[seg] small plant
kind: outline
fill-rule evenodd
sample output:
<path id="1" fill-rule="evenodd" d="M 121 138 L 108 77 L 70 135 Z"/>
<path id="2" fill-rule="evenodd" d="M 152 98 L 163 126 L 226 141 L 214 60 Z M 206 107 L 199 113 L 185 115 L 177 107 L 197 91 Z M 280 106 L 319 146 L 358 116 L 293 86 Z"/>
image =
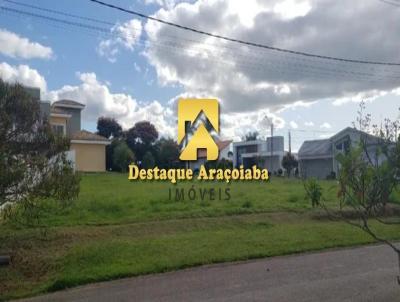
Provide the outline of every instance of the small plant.
<path id="1" fill-rule="evenodd" d="M 299 201 L 299 196 L 297 195 L 290 195 L 287 200 L 289 203 L 295 203 Z"/>
<path id="2" fill-rule="evenodd" d="M 251 201 L 245 201 L 242 205 L 243 208 L 251 208 L 253 205 Z"/>
<path id="3" fill-rule="evenodd" d="M 304 182 L 304 187 L 306 194 L 305 198 L 309 200 L 311 200 L 312 206 L 313 208 L 319 206 L 321 202 L 322 192 L 322 187 L 320 186 L 315 178 L 310 178 Z"/>
<path id="4" fill-rule="evenodd" d="M 326 176 L 326 180 L 335 180 L 336 178 L 336 173 L 333 171 L 332 171 Z"/>

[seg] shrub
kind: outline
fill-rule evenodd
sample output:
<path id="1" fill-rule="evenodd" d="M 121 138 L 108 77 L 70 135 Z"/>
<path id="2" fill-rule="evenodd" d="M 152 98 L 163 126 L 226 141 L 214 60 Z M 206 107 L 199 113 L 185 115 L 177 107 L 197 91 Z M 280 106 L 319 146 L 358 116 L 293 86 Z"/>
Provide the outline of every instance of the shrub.
<path id="1" fill-rule="evenodd" d="M 333 171 L 331 171 L 330 174 L 329 173 L 326 177 L 327 180 L 335 180 L 336 178 L 336 173 Z"/>
<path id="2" fill-rule="evenodd" d="M 297 195 L 290 195 L 287 200 L 289 203 L 295 203 L 299 201 L 299 196 Z"/>
<path id="3" fill-rule="evenodd" d="M 313 207 L 319 206 L 321 201 L 322 193 L 322 187 L 320 186 L 315 178 L 310 178 L 304 182 L 304 187 L 306 194 L 306 199 L 307 199 L 311 200 L 312 206 Z"/>
<path id="4" fill-rule="evenodd" d="M 129 164 L 133 163 L 135 161 L 135 157 L 133 152 L 132 151 L 125 142 L 121 141 L 115 147 L 113 151 L 113 157 L 112 155 L 114 169 L 121 172 L 126 172 L 128 169 Z"/>
<path id="5" fill-rule="evenodd" d="M 143 169 L 144 168 L 146 169 L 150 168 L 153 168 L 155 165 L 155 161 L 154 157 L 150 151 L 148 151 L 144 154 L 141 165 Z"/>

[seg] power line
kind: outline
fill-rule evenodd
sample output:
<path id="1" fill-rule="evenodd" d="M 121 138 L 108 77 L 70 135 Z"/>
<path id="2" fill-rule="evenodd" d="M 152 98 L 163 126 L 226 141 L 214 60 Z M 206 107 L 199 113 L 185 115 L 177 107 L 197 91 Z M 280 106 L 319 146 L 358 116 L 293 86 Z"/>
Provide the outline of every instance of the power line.
<path id="1" fill-rule="evenodd" d="M 177 28 L 195 33 L 212 37 L 232 42 L 255 47 L 267 49 L 275 51 L 289 53 L 303 56 L 336 61 L 353 63 L 375 65 L 400 66 L 400 63 L 394 62 L 385 62 L 362 60 L 349 59 L 330 56 L 320 55 L 304 52 L 275 47 L 263 44 L 246 41 L 208 32 L 190 27 L 171 22 L 158 18 L 154 17 L 135 11 L 101 1 L 97 0 L 88 0 L 100 5 L 114 9 L 137 16 L 143 18 L 154 21 Z"/>
<path id="2" fill-rule="evenodd" d="M 316 62 L 314 64 L 294 63 L 283 60 L 264 58 L 260 59 L 254 56 L 237 54 L 231 51 L 232 56 L 236 57 L 235 65 L 254 70 L 259 70 L 263 72 L 268 70 L 285 75 L 285 74 L 293 78 L 293 74 L 298 79 L 298 73 L 306 75 L 313 75 L 317 78 L 324 77 L 333 77 L 340 76 L 349 80 L 364 81 L 374 83 L 387 80 L 384 79 L 390 79 L 398 81 L 400 77 L 393 76 L 398 74 L 391 73 L 391 75 L 383 74 L 377 79 L 377 74 L 363 71 L 351 71 L 334 68 L 329 68 L 318 66 L 314 66 Z M 51 22 L 60 23 L 64 25 L 78 27 L 98 32 L 104 35 L 121 37 L 128 36 L 139 40 L 134 42 L 140 44 L 147 46 L 150 44 L 154 47 L 163 47 L 164 51 L 166 47 L 182 56 L 182 48 L 186 52 L 194 52 L 195 56 L 197 48 L 204 52 L 205 48 L 198 48 L 191 46 L 188 48 L 183 44 L 178 43 L 166 40 L 166 44 L 158 42 L 145 40 L 141 37 L 129 34 L 121 34 L 111 31 L 107 28 L 89 25 L 84 23 L 51 17 L 43 15 L 11 8 L 0 6 L 1 10 L 11 13 L 25 15 L 45 20 Z M 208 52 L 205 59 L 216 62 L 218 64 L 228 64 L 232 62 L 219 59 L 214 61 L 207 55 L 216 56 L 214 52 Z M 285 70 L 285 67 L 295 71 L 295 73 Z M 46 11 L 46 8 L 35 7 L 38 9 Z M 237 60 L 238 55 L 243 59 Z M 229 55 L 229 51 L 223 55 Z M 77 17 L 86 19 L 87 18 L 79 16 Z M 9 0 L 12 4 L 14 1 Z M 59 13 L 59 11 L 53 11 Z"/>
<path id="3" fill-rule="evenodd" d="M 375 74 L 363 73 L 348 71 L 344 70 L 330 69 L 316 66 L 285 62 L 285 60 L 267 59 L 258 60 L 254 57 L 249 57 L 242 55 L 237 55 L 233 54 L 233 56 L 240 56 L 244 58 L 234 62 L 234 65 L 253 70 L 262 72 L 271 71 L 292 77 L 299 78 L 299 73 L 305 75 L 317 78 L 326 77 L 333 77 L 340 76 L 348 80 L 365 81 L 365 82 L 374 83 L 382 81 L 386 81 L 385 78 L 391 78 L 397 82 L 400 78 L 395 76 L 383 75 L 379 78 L 370 78 L 376 76 Z M 23 11 L 16 9 L 0 6 L 0 9 L 6 12 L 25 15 L 41 19 L 45 21 L 59 23 L 68 26 L 73 26 L 102 33 L 101 35 L 122 37 L 123 35 L 111 32 L 109 29 L 97 26 L 88 25 L 83 23 L 50 17 L 34 13 Z M 150 44 L 155 48 L 162 47 L 163 51 L 168 51 L 182 55 L 191 52 L 195 55 L 199 52 L 195 49 L 185 48 L 185 45 L 173 42 L 165 44 L 158 42 L 144 40 L 140 36 L 135 43 L 147 46 Z M 206 55 L 205 59 L 223 65 L 233 63 L 229 61 L 219 59 L 213 59 Z M 127 35 L 131 37 L 137 37 L 132 35 Z M 212 57 L 214 53 L 209 53 Z M 285 69 L 293 70 L 290 71 Z"/>
<path id="4" fill-rule="evenodd" d="M 335 72 L 342 74 L 350 74 L 353 78 L 369 76 L 375 77 L 376 68 L 370 65 L 370 69 L 366 72 L 362 70 L 356 71 L 350 71 L 336 68 L 332 69 L 332 68 L 327 69 L 324 67 L 314 66 L 317 61 L 313 61 L 308 58 L 301 57 L 292 55 L 292 57 L 288 57 L 286 52 L 284 59 L 296 60 L 302 61 L 302 63 L 290 63 L 290 69 L 295 65 L 300 68 L 304 68 L 320 70 L 327 70 L 328 73 L 335 74 Z M 2 0 L 2 1 L 34 9 L 61 15 L 105 24 L 110 25 L 115 25 L 112 23 L 107 21 L 80 16 L 51 9 L 31 5 L 13 0 Z M 164 34 L 164 36 L 197 44 L 217 48 L 224 48 L 233 51 L 233 55 L 248 58 L 254 58 L 259 64 L 260 60 L 257 56 L 247 54 L 245 55 L 238 54 L 234 52 L 236 51 L 242 52 L 246 49 L 229 47 L 226 45 L 218 45 L 206 43 L 207 41 L 200 42 L 196 40 L 188 39 L 171 35 Z M 13 13 L 27 14 L 31 14 L 30 12 L 26 12 L 14 9 Z M 329 64 L 326 60 L 321 60 L 317 63 L 324 64 L 328 64 L 330 68 L 332 63 L 330 60 Z M 142 29 L 140 28 L 131 27 L 131 29 L 140 33 Z M 107 30 L 106 28 L 102 28 L 100 33 L 105 34 Z M 386 74 L 384 77 L 398 79 L 398 78 Z M 124 33 L 124 36 L 129 37 L 137 37 L 131 35 L 128 33 Z M 382 70 L 383 66 L 379 66 L 380 70 L 377 71 L 386 73 L 386 70 Z M 69 25 L 79 26 L 71 21 L 68 21 Z M 148 39 L 151 44 L 158 43 Z M 391 71 L 390 71 L 392 75 L 398 75 Z M 35 17 L 42 17 L 39 15 L 35 15 Z M 289 64 L 287 61 L 282 64 Z M 50 21 L 56 21 L 54 18 Z M 59 20 L 59 22 L 64 22 L 63 20 Z M 83 24 L 82 28 L 87 26 Z M 190 48 L 194 48 L 192 44 Z M 43 17 L 47 18 L 47 16 L 41 16 Z M 254 48 L 252 52 L 256 51 Z M 200 49 L 204 51 L 204 48 Z M 261 50 L 265 52 L 265 49 Z M 182 46 L 183 48 L 187 46 Z M 207 51 L 210 50 L 206 48 Z M 306 66 L 303 62 L 307 64 Z"/>
<path id="5" fill-rule="evenodd" d="M 391 5 L 396 7 L 400 7 L 400 3 L 396 1 L 382 0 L 378 0 L 378 1 Z"/>
<path id="6" fill-rule="evenodd" d="M 14 12 L 14 13 L 27 15 L 31 17 L 35 17 L 44 19 L 55 22 L 63 23 L 69 25 L 73 25 L 81 27 L 88 29 L 94 30 L 106 33 L 109 33 L 109 29 L 103 28 L 104 27 L 95 26 L 78 22 L 71 21 L 63 19 L 60 19 L 43 15 L 25 11 L 22 11 L 17 9 L 6 7 L 0 6 L 0 9 L 5 11 Z"/>
<path id="7" fill-rule="evenodd" d="M 9 3 L 16 5 L 34 9 L 49 12 L 49 13 L 61 15 L 65 16 L 79 19 L 107 25 L 114 25 L 116 24 L 110 22 L 93 18 L 82 16 L 77 15 L 56 10 L 46 8 L 33 5 L 13 0 L 1 0 L 1 1 Z"/>

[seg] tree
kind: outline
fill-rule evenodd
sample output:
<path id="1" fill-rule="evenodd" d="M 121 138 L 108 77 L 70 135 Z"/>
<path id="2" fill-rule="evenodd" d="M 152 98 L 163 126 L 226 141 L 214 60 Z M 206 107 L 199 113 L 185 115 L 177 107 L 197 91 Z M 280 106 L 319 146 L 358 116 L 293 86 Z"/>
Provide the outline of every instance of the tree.
<path id="1" fill-rule="evenodd" d="M 142 121 L 136 123 L 133 127 L 128 130 L 126 134 L 126 139 L 128 146 L 132 149 L 136 156 L 138 160 L 142 160 L 143 157 L 146 152 L 152 149 L 152 145 L 154 144 L 158 137 L 158 133 L 154 125 L 147 121 Z"/>
<path id="2" fill-rule="evenodd" d="M 153 168 L 155 165 L 155 161 L 154 157 L 150 151 L 147 151 L 143 157 L 142 162 L 142 167 L 146 169 Z"/>
<path id="3" fill-rule="evenodd" d="M 170 168 L 175 167 L 179 164 L 179 160 L 180 150 L 179 146 L 174 140 L 170 139 L 166 139 L 162 138 L 157 142 L 155 147 L 157 156 L 157 163 L 160 168 Z"/>
<path id="4" fill-rule="evenodd" d="M 291 172 L 292 170 L 297 168 L 298 166 L 298 162 L 294 156 L 290 153 L 287 153 L 282 159 L 282 167 L 286 170 L 288 178 L 289 176 L 290 178 Z"/>
<path id="5" fill-rule="evenodd" d="M 253 141 L 258 139 L 259 135 L 260 134 L 256 131 L 252 132 L 248 132 L 242 139 L 245 141 Z"/>
<path id="6" fill-rule="evenodd" d="M 122 172 L 126 172 L 128 169 L 129 164 L 133 163 L 135 160 L 135 156 L 131 149 L 128 146 L 124 141 L 118 141 L 114 146 L 112 160 L 113 158 L 113 169 Z"/>
<path id="7" fill-rule="evenodd" d="M 397 131 L 400 125 L 398 120 L 393 122 L 387 119 L 381 128 L 371 124 L 371 116 L 362 114 L 365 107 L 361 102 L 357 123 L 361 134 L 359 145 L 351 148 L 345 152 L 338 155 L 337 159 L 340 164 L 338 192 L 338 209 L 328 208 L 324 199 L 321 186 L 312 184 L 310 180 L 305 183 L 306 196 L 313 201 L 313 206 L 317 205 L 326 211 L 331 218 L 343 221 L 362 230 L 379 242 L 384 243 L 391 247 L 398 257 L 400 270 L 400 248 L 386 238 L 382 237 L 377 229 L 372 226 L 370 222 L 386 225 L 400 224 L 400 220 L 391 214 L 397 206 L 391 203 L 392 194 L 399 184 L 400 174 L 400 140 Z M 376 135 L 374 137 L 363 131 L 370 131 Z M 400 275 L 398 281 L 400 285 Z"/>
<path id="8" fill-rule="evenodd" d="M 122 128 L 120 124 L 113 118 L 105 117 L 99 117 L 97 121 L 97 126 L 98 134 L 104 137 L 109 138 L 112 136 L 113 138 L 117 138 L 121 136 L 122 134 Z"/>
<path id="9" fill-rule="evenodd" d="M 79 174 L 75 174 L 72 165 L 66 158 L 65 151 L 69 150 L 69 140 L 52 132 L 48 119 L 41 111 L 39 101 L 32 98 L 20 84 L 7 84 L 0 80 L 0 206 L 6 203 L 22 205 L 21 207 L 10 206 L 7 212 L 12 214 L 12 210 L 22 210 L 24 214 L 28 214 L 43 198 L 51 198 L 63 203 L 73 199 L 78 196 L 80 179 Z"/>

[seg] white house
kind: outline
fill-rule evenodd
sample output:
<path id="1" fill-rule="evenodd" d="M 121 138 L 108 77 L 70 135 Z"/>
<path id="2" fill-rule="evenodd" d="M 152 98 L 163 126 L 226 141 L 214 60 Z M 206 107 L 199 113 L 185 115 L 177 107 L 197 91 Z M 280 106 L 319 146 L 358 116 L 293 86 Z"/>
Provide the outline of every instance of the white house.
<path id="1" fill-rule="evenodd" d="M 313 177 L 321 179 L 325 179 L 329 174 L 338 175 L 340 169 L 340 165 L 336 158 L 338 153 L 347 152 L 352 147 L 356 147 L 362 138 L 366 140 L 368 152 L 373 161 L 380 163 L 384 160 L 383 156 L 377 154 L 377 143 L 379 142 L 379 138 L 353 128 L 347 127 L 331 137 L 327 139 L 306 141 L 301 146 L 298 153 L 299 167 L 300 175 L 303 177 Z"/>
<path id="2" fill-rule="evenodd" d="M 284 136 L 275 136 L 273 137 L 268 137 L 267 140 L 258 140 L 238 142 L 233 142 L 233 166 L 238 168 L 241 164 L 246 168 L 256 165 L 262 168 L 266 168 L 272 173 L 276 172 L 280 169 L 284 170 L 283 169 L 281 163 L 283 158 L 285 154 L 284 147 Z"/>

